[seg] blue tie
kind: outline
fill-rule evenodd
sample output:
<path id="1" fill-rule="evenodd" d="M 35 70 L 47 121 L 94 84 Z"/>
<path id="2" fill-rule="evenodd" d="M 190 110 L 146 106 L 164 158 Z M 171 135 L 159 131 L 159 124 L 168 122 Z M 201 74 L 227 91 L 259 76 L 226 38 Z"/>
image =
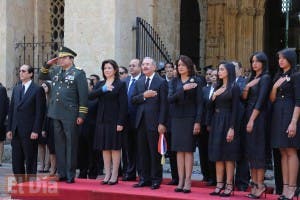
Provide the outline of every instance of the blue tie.
<path id="1" fill-rule="evenodd" d="M 132 80 L 127 93 L 128 99 L 128 101 L 129 103 L 133 94 L 133 92 L 135 85 L 135 81 L 137 80 L 133 79 Z"/>
<path id="2" fill-rule="evenodd" d="M 22 100 L 24 96 L 25 90 L 25 86 L 23 84 L 22 87 L 20 95 L 20 99 Z"/>

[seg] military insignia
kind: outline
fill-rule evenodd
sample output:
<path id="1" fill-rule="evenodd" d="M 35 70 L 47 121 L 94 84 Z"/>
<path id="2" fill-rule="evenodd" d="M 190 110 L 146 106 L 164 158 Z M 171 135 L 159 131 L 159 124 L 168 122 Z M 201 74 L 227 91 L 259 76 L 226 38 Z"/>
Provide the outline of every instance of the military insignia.
<path id="1" fill-rule="evenodd" d="M 290 80 L 290 78 L 287 74 L 285 77 L 287 82 L 291 81 Z"/>
<path id="2" fill-rule="evenodd" d="M 191 83 L 195 82 L 195 81 L 192 77 L 190 80 Z"/>
<path id="3" fill-rule="evenodd" d="M 75 68 L 79 70 L 82 70 L 82 68 L 76 66 Z"/>
<path id="4" fill-rule="evenodd" d="M 53 81 L 58 81 L 58 75 L 56 75 L 53 77 Z"/>
<path id="5" fill-rule="evenodd" d="M 67 75 L 65 79 L 73 81 L 75 79 L 74 75 L 68 75 L 68 77 Z"/>

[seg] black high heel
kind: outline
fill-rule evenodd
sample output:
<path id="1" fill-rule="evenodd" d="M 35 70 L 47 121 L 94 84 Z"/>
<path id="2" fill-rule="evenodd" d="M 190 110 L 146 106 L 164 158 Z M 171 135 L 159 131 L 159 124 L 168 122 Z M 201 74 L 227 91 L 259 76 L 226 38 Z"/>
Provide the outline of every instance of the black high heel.
<path id="1" fill-rule="evenodd" d="M 224 182 L 216 182 L 218 183 L 216 184 L 221 183 L 224 185 L 221 187 L 216 186 L 215 190 L 218 189 L 217 193 L 216 191 L 210 193 L 210 195 L 215 196 L 219 196 L 221 192 L 221 191 L 225 189 L 225 186 Z"/>
<path id="2" fill-rule="evenodd" d="M 300 191 L 299 192 L 299 188 L 296 187 L 298 186 L 290 186 L 288 187 L 295 188 L 296 188 L 293 195 L 291 195 L 293 196 L 289 198 L 285 196 L 284 195 L 283 200 L 293 200 L 293 197 L 297 197 L 297 200 L 298 200 L 298 196 Z"/>
<path id="3" fill-rule="evenodd" d="M 256 195 L 257 194 L 251 194 L 250 197 L 252 199 L 259 199 L 264 193 L 264 198 L 266 198 L 266 192 L 267 188 L 265 184 L 263 184 L 263 189 L 260 193 Z M 259 187 L 256 188 L 259 189 Z"/>
<path id="4" fill-rule="evenodd" d="M 281 194 L 277 199 L 278 200 L 283 200 L 285 196 Z M 289 185 L 287 184 L 283 184 L 283 188 L 285 185 Z"/>
<path id="5" fill-rule="evenodd" d="M 108 181 L 107 185 L 108 184 L 109 185 L 113 185 L 118 184 L 118 179 L 115 181 Z"/>
<path id="6" fill-rule="evenodd" d="M 230 197 L 232 194 L 234 197 L 234 189 L 233 184 L 228 184 L 227 182 L 225 187 L 224 193 L 223 191 L 219 196 L 222 197 Z M 225 192 L 226 190 L 230 192 L 228 193 Z M 231 188 L 227 187 L 230 186 L 231 186 Z"/>
<path id="7" fill-rule="evenodd" d="M 254 193 L 253 190 L 256 189 L 257 189 L 258 185 L 256 183 L 252 182 L 250 184 L 251 189 L 250 193 L 247 194 L 246 197 L 251 198 L 251 197 Z"/>

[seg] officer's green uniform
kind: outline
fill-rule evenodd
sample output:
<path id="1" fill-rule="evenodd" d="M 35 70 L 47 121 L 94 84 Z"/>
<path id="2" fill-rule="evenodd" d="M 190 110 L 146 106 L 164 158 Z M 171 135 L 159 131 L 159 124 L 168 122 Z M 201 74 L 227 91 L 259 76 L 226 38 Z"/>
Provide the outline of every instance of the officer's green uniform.
<path id="1" fill-rule="evenodd" d="M 61 180 L 66 178 L 68 182 L 73 182 L 75 177 L 77 156 L 78 140 L 78 128 L 76 121 L 77 117 L 80 117 L 84 119 L 88 111 L 87 105 L 88 93 L 88 89 L 85 72 L 81 69 L 73 65 L 68 70 L 64 71 L 62 67 L 56 66 L 49 69 L 50 66 L 46 66 L 41 68 L 39 75 L 39 78 L 43 80 L 51 80 L 52 82 L 51 93 L 49 102 L 48 115 L 53 120 L 55 143 L 55 147 L 58 173 Z M 76 53 L 66 47 L 62 47 L 59 53 L 59 57 L 71 56 L 75 58 Z"/>

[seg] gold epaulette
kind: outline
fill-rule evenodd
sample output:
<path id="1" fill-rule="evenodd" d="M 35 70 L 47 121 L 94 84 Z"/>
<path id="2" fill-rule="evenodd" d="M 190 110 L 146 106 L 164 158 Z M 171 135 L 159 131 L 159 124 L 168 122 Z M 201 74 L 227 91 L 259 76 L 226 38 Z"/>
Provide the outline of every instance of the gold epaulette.
<path id="1" fill-rule="evenodd" d="M 83 113 L 87 114 L 88 112 L 88 108 L 83 106 L 80 106 L 79 108 L 79 112 L 82 113 Z"/>
<path id="2" fill-rule="evenodd" d="M 45 73 L 49 73 L 49 69 L 45 68 L 46 67 L 41 67 L 40 71 L 42 71 L 40 72 L 47 74 Z"/>
<path id="3" fill-rule="evenodd" d="M 84 70 L 82 68 L 75 66 L 75 68 L 79 70 Z"/>

